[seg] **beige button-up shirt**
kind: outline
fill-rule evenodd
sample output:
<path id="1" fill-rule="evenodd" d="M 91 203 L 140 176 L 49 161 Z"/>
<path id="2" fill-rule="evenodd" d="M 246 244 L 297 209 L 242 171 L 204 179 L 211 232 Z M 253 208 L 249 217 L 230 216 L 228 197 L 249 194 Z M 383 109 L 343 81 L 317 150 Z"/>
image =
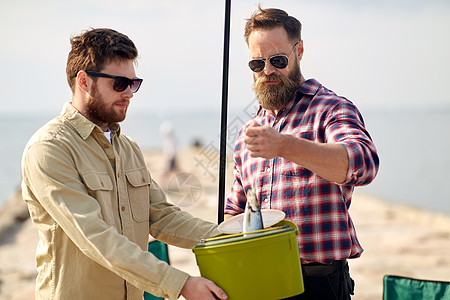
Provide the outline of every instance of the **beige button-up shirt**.
<path id="1" fill-rule="evenodd" d="M 67 103 L 60 115 L 45 125 L 33 135 L 26 147 L 22 158 L 23 198 L 27 202 L 31 217 L 38 230 L 40 240 L 36 252 L 38 274 L 36 282 L 36 299 L 142 299 L 144 290 L 158 296 L 176 299 L 189 275 L 155 258 L 147 249 L 149 235 L 170 244 L 185 248 L 191 248 L 202 239 L 219 233 L 215 224 L 198 219 L 168 203 L 163 192 L 147 171 L 142 153 L 135 142 L 121 133 L 118 124 L 111 128 L 112 144 L 105 136 L 102 130 L 79 113 L 71 104 Z"/>

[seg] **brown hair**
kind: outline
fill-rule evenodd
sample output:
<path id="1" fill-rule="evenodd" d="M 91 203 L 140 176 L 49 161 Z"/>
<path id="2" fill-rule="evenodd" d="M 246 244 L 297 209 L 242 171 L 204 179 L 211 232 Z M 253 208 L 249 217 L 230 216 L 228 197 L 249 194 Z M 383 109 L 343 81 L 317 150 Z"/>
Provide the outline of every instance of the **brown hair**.
<path id="1" fill-rule="evenodd" d="M 74 92 L 75 78 L 80 70 L 100 71 L 106 63 L 116 60 L 137 60 L 138 52 L 133 42 L 125 35 L 111 29 L 103 29 L 101 28 L 88 30 L 77 36 L 72 37 L 70 41 L 72 48 L 68 56 L 66 71 L 67 79 L 72 92 Z"/>
<path id="2" fill-rule="evenodd" d="M 288 35 L 289 39 L 297 41 L 297 40 L 301 40 L 301 29 L 302 25 L 297 19 L 289 15 L 283 10 L 274 8 L 262 9 L 260 5 L 258 5 L 258 10 L 254 12 L 250 18 L 246 21 L 245 28 L 244 37 L 247 44 L 248 44 L 249 35 L 251 34 L 253 30 L 262 29 L 269 30 L 279 26 L 282 26 L 286 31 Z"/>

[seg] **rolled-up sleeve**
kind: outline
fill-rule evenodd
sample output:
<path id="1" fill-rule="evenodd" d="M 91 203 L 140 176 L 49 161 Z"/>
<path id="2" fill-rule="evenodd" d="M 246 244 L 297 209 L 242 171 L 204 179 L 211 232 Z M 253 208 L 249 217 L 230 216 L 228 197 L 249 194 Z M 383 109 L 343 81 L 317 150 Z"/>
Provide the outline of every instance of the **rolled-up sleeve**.
<path id="1" fill-rule="evenodd" d="M 349 161 L 346 179 L 342 184 L 356 186 L 366 185 L 373 181 L 377 174 L 379 166 L 379 158 L 374 144 L 370 136 L 365 127 L 363 119 L 357 108 L 349 101 L 347 102 L 341 102 L 328 113 L 328 120 L 325 133 L 326 138 L 326 142 L 334 143 L 343 145 L 347 152 Z"/>

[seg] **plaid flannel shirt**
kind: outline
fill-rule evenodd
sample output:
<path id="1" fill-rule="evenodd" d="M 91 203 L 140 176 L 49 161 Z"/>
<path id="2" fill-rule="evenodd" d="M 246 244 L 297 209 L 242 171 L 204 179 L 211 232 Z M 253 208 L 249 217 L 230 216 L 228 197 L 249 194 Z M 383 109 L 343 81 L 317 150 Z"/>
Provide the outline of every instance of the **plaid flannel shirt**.
<path id="1" fill-rule="evenodd" d="M 334 260 L 359 257 L 363 250 L 357 238 L 355 228 L 349 213 L 354 186 L 369 184 L 376 176 L 379 165 L 379 159 L 374 145 L 369 134 L 366 130 L 363 119 L 355 105 L 348 100 L 327 89 L 314 79 L 310 79 L 302 84 L 297 91 L 293 100 L 274 116 L 261 107 L 257 114 L 240 129 L 236 142 L 234 156 L 234 182 L 228 198 L 225 213 L 234 215 L 244 212 L 247 190 L 251 188 L 255 191 L 263 209 L 275 209 L 284 211 L 287 219 L 295 223 L 300 231 L 298 238 L 299 251 L 302 263 L 317 262 L 329 264 Z M 347 150 L 349 161 L 347 176 L 345 182 L 341 184 L 331 182 L 304 168 L 281 157 L 269 159 L 251 157 L 244 141 L 244 130 L 254 121 L 275 128 L 280 132 L 320 143 L 334 143 L 343 145 Z"/>

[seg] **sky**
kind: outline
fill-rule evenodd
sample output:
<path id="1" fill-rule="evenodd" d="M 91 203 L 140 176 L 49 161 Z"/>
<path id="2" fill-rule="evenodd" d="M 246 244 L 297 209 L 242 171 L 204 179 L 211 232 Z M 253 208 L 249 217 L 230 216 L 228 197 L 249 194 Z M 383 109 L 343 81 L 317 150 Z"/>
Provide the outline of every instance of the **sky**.
<path id="1" fill-rule="evenodd" d="M 65 64 L 70 47 L 69 38 L 89 28 L 109 27 L 128 35 L 135 43 L 139 51 L 139 58 L 135 73 L 145 81 L 133 100 L 128 113 L 160 113 L 219 110 L 222 97 L 222 72 L 225 2 L 206 0 L 175 1 L 133 0 L 126 1 L 106 0 L 57 1 L 53 0 L 25 0 L 1 1 L 0 5 L 0 64 L 2 68 L 0 75 L 0 114 L 19 113 L 59 113 L 64 103 L 70 101 L 72 96 L 65 77 Z M 266 1 L 240 0 L 231 2 L 230 64 L 229 68 L 228 105 L 230 110 L 238 110 L 248 105 L 254 97 L 252 90 L 252 74 L 247 65 L 249 54 L 243 36 L 244 23 L 261 2 L 262 8 L 275 7 L 283 9 L 301 21 L 305 52 L 300 65 L 305 78 L 315 78 L 330 89 L 348 98 L 363 110 L 426 109 L 437 110 L 450 107 L 450 94 L 446 91 L 450 77 L 450 0 L 407 1 L 365 1 L 349 0 L 343 1 L 321 0 L 316 1 L 286 0 Z"/>

